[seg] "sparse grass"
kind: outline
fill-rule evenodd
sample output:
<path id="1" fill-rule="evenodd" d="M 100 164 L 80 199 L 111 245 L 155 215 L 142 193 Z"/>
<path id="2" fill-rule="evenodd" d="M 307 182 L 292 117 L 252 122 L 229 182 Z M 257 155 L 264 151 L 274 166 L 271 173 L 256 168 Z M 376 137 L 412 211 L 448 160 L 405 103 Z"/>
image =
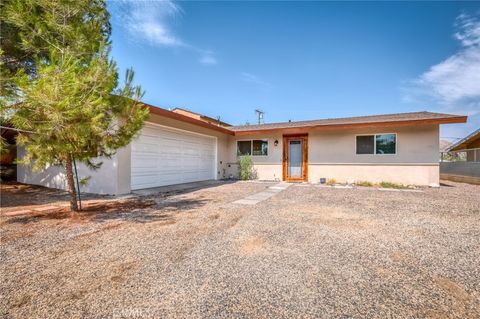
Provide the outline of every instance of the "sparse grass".
<path id="1" fill-rule="evenodd" d="M 379 187 L 383 188 L 400 189 L 408 189 L 413 187 L 397 183 L 385 181 L 383 181 L 379 183 L 375 183 L 367 181 L 357 181 L 353 184 L 356 186 L 365 187 Z M 338 182 L 333 178 L 329 179 L 327 179 L 326 184 L 326 185 L 333 186 L 338 184 Z"/>
<path id="2" fill-rule="evenodd" d="M 382 181 L 379 185 L 380 187 L 385 188 L 401 189 L 405 189 L 409 187 L 406 186 L 401 184 L 390 182 Z"/>
<path id="3" fill-rule="evenodd" d="M 359 181 L 355 182 L 355 184 L 356 186 L 371 187 L 375 186 L 375 184 L 371 182 L 365 181 Z"/>
<path id="4" fill-rule="evenodd" d="M 337 183 L 336 179 L 332 178 L 333 179 L 327 179 L 326 185 L 332 186 L 336 184 Z"/>

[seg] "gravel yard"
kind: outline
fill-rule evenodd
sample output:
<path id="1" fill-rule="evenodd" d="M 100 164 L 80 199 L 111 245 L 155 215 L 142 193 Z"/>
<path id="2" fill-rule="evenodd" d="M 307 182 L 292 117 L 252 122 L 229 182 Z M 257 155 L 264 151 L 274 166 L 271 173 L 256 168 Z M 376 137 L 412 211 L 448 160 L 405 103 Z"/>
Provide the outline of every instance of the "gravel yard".
<path id="1" fill-rule="evenodd" d="M 198 190 L 147 197 L 156 201 L 157 205 L 81 215 L 72 219 L 66 216 L 48 215 L 33 217 L 1 217 L 1 248 L 0 318 L 202 318 L 207 317 L 336 318 L 480 318 L 480 186 L 452 183 L 437 189 L 426 189 L 422 192 L 380 191 L 366 188 L 340 189 L 295 185 L 254 206 L 233 204 L 232 202 L 263 190 L 273 183 L 239 182 L 220 184 Z"/>

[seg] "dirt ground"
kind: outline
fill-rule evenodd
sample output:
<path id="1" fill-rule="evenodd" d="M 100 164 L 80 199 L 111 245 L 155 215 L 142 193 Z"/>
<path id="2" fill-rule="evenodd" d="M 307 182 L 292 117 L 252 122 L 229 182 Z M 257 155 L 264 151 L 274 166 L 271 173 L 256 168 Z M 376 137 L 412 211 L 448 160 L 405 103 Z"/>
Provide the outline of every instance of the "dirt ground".
<path id="1" fill-rule="evenodd" d="M 236 182 L 223 183 L 200 189 L 143 198 L 154 204 L 133 206 L 117 206 L 72 217 L 68 215 L 48 214 L 30 216 L 0 217 L 1 253 L 0 318 L 200 318 L 210 317 L 312 318 L 479 318 L 480 311 L 480 186 L 449 182 L 438 189 L 425 189 L 421 192 L 381 191 L 367 188 L 345 189 L 325 188 L 312 185 L 294 185 L 255 206 L 237 205 L 234 201 L 266 189 L 271 183 Z M 1 206 L 28 205 L 31 194 L 18 189 L 12 194 L 2 189 Z M 59 192 L 36 189 L 41 202 L 58 201 Z"/>
<path id="2" fill-rule="evenodd" d="M 0 184 L 0 206 L 3 211 L 21 210 L 26 209 L 34 205 L 42 205 L 47 204 L 52 205 L 66 203 L 69 201 L 69 195 L 66 191 L 56 190 L 34 185 L 30 185 L 13 182 L 8 182 L 2 181 Z M 90 194 L 81 196 L 86 200 L 93 199 L 107 199 L 112 197 L 110 196 L 105 196 Z"/>

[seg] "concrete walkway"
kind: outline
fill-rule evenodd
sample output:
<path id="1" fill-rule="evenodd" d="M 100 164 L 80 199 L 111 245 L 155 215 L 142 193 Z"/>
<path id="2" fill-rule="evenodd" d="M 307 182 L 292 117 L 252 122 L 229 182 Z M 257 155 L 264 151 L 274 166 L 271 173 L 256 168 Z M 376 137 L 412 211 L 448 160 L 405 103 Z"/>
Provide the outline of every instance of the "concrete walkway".
<path id="1" fill-rule="evenodd" d="M 269 187 L 265 190 L 261 192 L 248 196 L 243 199 L 238 200 L 233 202 L 234 204 L 249 205 L 254 205 L 267 199 L 279 193 L 288 188 L 291 184 L 283 182 L 280 183 Z"/>
<path id="2" fill-rule="evenodd" d="M 205 188 L 218 186 L 227 183 L 232 183 L 235 181 L 211 180 L 206 181 L 192 182 L 188 183 L 178 184 L 151 188 L 135 190 L 132 190 L 132 193 L 135 194 L 144 196 L 153 195 L 160 193 L 175 192 L 181 192 L 189 190 L 195 190 Z"/>

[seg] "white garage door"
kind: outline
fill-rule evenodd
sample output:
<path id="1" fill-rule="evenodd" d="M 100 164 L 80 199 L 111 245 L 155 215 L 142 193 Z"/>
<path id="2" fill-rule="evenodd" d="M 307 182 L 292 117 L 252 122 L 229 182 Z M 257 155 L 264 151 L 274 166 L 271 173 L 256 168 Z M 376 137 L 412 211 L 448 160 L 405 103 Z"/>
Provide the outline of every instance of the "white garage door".
<path id="1" fill-rule="evenodd" d="M 163 127 L 151 125 L 146 125 L 142 130 L 141 135 L 132 142 L 131 165 L 131 190 L 191 182 L 215 179 L 215 164 L 216 140 L 215 138 Z"/>

